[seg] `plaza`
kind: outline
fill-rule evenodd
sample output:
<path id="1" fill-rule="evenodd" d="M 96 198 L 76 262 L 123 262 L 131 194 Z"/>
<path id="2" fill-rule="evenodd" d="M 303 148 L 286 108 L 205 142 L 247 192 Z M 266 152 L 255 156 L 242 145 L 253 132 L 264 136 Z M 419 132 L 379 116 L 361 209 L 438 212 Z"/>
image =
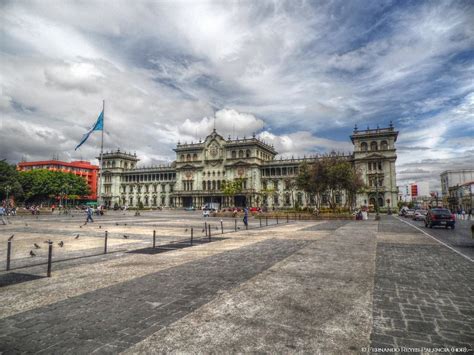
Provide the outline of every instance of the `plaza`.
<path id="1" fill-rule="evenodd" d="M 0 259 L 5 261 L 7 240 L 12 234 L 11 270 L 0 273 L 2 300 L 0 307 L 0 352 L 87 353 L 239 353 L 246 352 L 281 353 L 359 353 L 381 348 L 445 348 L 472 349 L 474 336 L 472 247 L 466 233 L 469 223 L 459 223 L 455 232 L 460 233 L 453 247 L 444 245 L 417 228 L 393 216 L 385 216 L 379 221 L 302 221 L 297 218 L 267 219 L 250 218 L 249 229 L 245 229 L 241 219 L 213 217 L 204 219 L 199 212 L 165 210 L 141 213 L 138 217 L 131 212 L 111 212 L 84 226 L 85 215 L 62 215 L 16 216 L 0 230 Z M 46 277 L 47 239 L 53 242 L 52 277 Z M 108 235 L 108 251 L 104 254 L 105 231 Z M 191 228 L 194 240 L 191 246 Z"/>

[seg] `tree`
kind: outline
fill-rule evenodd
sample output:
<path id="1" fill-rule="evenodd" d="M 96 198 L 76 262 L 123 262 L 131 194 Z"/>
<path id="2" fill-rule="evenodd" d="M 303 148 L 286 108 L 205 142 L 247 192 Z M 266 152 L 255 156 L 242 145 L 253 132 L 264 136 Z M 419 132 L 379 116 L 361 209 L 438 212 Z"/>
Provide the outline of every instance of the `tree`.
<path id="1" fill-rule="evenodd" d="M 299 174 L 296 180 L 298 188 L 302 190 L 307 194 L 311 194 L 315 196 L 317 206 L 320 207 L 320 203 L 322 199 L 323 194 L 327 195 L 330 207 L 334 210 L 338 206 L 337 195 L 341 196 L 345 192 L 347 197 L 346 202 L 346 208 L 349 202 L 352 204 L 356 193 L 363 187 L 363 182 L 360 173 L 356 172 L 352 164 L 348 161 L 346 157 L 340 156 L 333 153 L 324 156 L 309 164 L 305 162 L 300 167 Z"/>
<path id="2" fill-rule="evenodd" d="M 232 181 L 228 181 L 226 180 L 222 182 L 221 188 L 223 192 L 224 195 L 229 197 L 233 197 L 238 194 L 242 192 L 243 180 L 244 179 L 240 178 Z"/>
<path id="3" fill-rule="evenodd" d="M 15 165 L 8 164 L 5 160 L 0 160 L 0 201 L 5 199 L 7 196 L 16 198 L 17 199 L 21 199 L 23 195 L 23 190 L 21 185 L 19 181 L 19 174 L 16 169 Z"/>
<path id="4" fill-rule="evenodd" d="M 19 180 L 23 189 L 26 202 L 40 202 L 48 200 L 53 197 L 62 196 L 69 196 L 76 195 L 83 196 L 89 194 L 89 188 L 85 179 L 84 178 L 71 173 L 41 169 L 37 169 L 29 171 L 24 171 L 19 173 Z"/>

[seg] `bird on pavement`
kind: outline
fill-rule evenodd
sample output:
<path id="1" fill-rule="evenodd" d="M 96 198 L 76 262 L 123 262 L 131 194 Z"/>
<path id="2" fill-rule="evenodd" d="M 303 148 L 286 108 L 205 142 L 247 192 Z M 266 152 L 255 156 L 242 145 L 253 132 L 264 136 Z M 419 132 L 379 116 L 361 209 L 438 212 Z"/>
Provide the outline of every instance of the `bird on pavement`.
<path id="1" fill-rule="evenodd" d="M 127 235 L 123 235 L 123 238 L 128 239 L 128 236 Z"/>
<path id="2" fill-rule="evenodd" d="M 116 222 L 115 225 L 118 226 L 120 224 Z"/>
<path id="3" fill-rule="evenodd" d="M 99 225 L 99 229 L 101 229 L 101 225 Z"/>
<path id="4" fill-rule="evenodd" d="M 78 233 L 75 238 L 76 239 L 78 239 L 80 235 Z"/>
<path id="5" fill-rule="evenodd" d="M 36 255 L 31 249 L 29 255 L 30 253 L 30 256 L 34 257 L 32 256 L 36 256 Z"/>
<path id="6" fill-rule="evenodd" d="M 242 228 L 238 227 L 239 230 Z"/>
<path id="7" fill-rule="evenodd" d="M 64 242 L 62 241 L 61 241 L 57 244 L 61 247 L 65 246 L 64 245 Z"/>
<path id="8" fill-rule="evenodd" d="M 186 232 L 189 230 L 186 228 L 185 231 Z"/>
<path id="9" fill-rule="evenodd" d="M 25 222 L 25 226 L 28 226 L 27 222 L 26 224 Z"/>
<path id="10" fill-rule="evenodd" d="M 205 231 L 205 229 L 202 229 L 202 233 L 206 232 Z"/>
<path id="11" fill-rule="evenodd" d="M 127 223 L 123 224 L 126 226 L 127 226 Z"/>
<path id="12" fill-rule="evenodd" d="M 82 228 L 82 226 L 79 226 L 79 228 Z"/>
<path id="13" fill-rule="evenodd" d="M 38 244 L 34 243 L 34 247 L 37 249 L 41 248 Z"/>
<path id="14" fill-rule="evenodd" d="M 8 240 L 9 241 L 10 241 L 14 238 L 14 234 L 12 235 L 11 236 Z"/>

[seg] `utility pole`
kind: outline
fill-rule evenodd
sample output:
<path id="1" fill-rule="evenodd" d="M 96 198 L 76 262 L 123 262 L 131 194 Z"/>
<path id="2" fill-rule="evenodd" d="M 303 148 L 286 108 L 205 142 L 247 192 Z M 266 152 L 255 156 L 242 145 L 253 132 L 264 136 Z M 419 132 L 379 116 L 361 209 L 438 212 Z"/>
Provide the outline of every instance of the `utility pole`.
<path id="1" fill-rule="evenodd" d="M 375 220 L 380 220 L 379 209 L 379 192 L 378 188 L 379 180 L 379 174 L 378 171 L 375 175 L 376 179 L 375 183 L 376 191 L 376 213 Z"/>

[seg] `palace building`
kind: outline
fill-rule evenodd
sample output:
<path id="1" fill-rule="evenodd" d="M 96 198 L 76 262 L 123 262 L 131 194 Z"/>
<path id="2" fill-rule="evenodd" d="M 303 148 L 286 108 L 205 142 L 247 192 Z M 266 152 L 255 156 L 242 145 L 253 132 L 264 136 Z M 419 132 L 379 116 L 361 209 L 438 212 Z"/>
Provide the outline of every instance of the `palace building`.
<path id="1" fill-rule="evenodd" d="M 103 153 L 102 199 L 105 205 L 112 207 L 116 204 L 136 207 L 142 204 L 145 208 L 168 207 L 199 207 L 208 203 L 219 203 L 221 207 L 246 206 L 266 206 L 270 208 L 290 208 L 296 205 L 304 207 L 315 205 L 314 199 L 305 195 L 295 187 L 295 179 L 303 162 L 310 162 L 318 157 L 282 159 L 277 157 L 277 150 L 256 137 L 239 139 L 223 138 L 215 130 L 203 140 L 197 143 L 185 144 L 178 143 L 175 149 L 177 159 L 170 164 L 147 167 L 137 167 L 139 159 L 135 154 L 126 153 L 119 150 Z M 398 194 L 395 169 L 396 153 L 395 144 L 398 134 L 391 125 L 387 128 L 360 130 L 356 127 L 350 137 L 354 146 L 354 153 L 345 156 L 361 174 L 367 187 L 355 197 L 357 206 L 374 205 L 377 198 L 380 207 L 396 207 Z M 223 192 L 224 183 L 236 179 L 242 180 L 242 189 L 237 195 L 230 197 Z M 336 197 L 338 203 L 344 205 L 346 196 L 344 194 Z"/>

